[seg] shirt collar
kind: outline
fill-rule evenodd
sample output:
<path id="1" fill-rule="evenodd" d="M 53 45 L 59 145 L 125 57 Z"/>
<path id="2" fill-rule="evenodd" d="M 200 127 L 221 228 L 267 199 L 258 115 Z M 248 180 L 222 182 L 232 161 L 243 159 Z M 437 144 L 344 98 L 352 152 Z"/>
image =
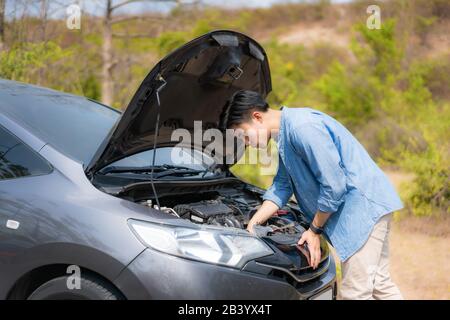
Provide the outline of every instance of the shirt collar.
<path id="1" fill-rule="evenodd" d="M 284 131 L 285 121 L 285 115 L 286 111 L 288 108 L 284 106 L 281 106 L 280 109 L 281 113 L 280 120 L 280 126 L 278 134 L 275 140 L 277 145 L 278 150 L 280 150 L 282 146 L 283 140 Z"/>

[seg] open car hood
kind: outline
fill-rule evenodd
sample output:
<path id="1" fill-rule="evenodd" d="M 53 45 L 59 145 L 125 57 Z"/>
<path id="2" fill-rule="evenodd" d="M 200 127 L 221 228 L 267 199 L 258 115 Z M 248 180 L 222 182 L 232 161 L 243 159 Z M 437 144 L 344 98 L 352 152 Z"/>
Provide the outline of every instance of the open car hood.
<path id="1" fill-rule="evenodd" d="M 271 91 L 270 71 L 265 51 L 256 41 L 245 35 L 233 31 L 221 30 L 208 33 L 191 41 L 169 54 L 156 65 L 145 78 L 121 117 L 100 146 L 93 158 L 86 168 L 86 173 L 90 176 L 102 168 L 113 162 L 136 153 L 153 148 L 158 110 L 160 110 L 159 129 L 157 140 L 157 147 L 175 145 L 180 142 L 171 140 L 173 130 L 183 128 L 194 134 L 194 121 L 202 121 L 202 130 L 218 127 L 222 110 L 233 93 L 238 90 L 246 89 L 258 92 L 264 97 Z M 197 146 L 192 138 L 191 147 L 204 148 L 209 142 Z M 229 151 L 223 150 L 222 156 Z"/>

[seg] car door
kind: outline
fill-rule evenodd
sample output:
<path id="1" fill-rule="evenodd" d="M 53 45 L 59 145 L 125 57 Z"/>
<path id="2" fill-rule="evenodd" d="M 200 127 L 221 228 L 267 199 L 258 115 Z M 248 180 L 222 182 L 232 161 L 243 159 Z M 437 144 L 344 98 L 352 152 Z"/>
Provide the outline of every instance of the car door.
<path id="1" fill-rule="evenodd" d="M 38 154 L 6 129 L 0 126 L 0 298 L 5 288 L 1 285 L 7 283 L 6 279 L 10 276 L 7 267 L 12 260 L 23 250 L 27 247 L 29 228 L 33 228 L 33 216 L 26 216 L 21 213 L 23 207 L 27 205 L 25 200 L 17 195 L 29 184 L 30 179 L 49 174 L 52 170 L 51 165 Z"/>

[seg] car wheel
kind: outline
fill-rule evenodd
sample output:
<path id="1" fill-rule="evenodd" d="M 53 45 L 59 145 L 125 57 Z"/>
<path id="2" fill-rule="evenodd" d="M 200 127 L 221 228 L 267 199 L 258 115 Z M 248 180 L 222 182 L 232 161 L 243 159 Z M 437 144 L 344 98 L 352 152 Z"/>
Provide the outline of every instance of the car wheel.
<path id="1" fill-rule="evenodd" d="M 80 289 L 69 289 L 67 283 L 68 276 L 63 276 L 51 280 L 41 285 L 31 293 L 27 300 L 119 300 L 123 299 L 122 295 L 109 283 L 95 276 L 82 276 L 80 280 Z"/>

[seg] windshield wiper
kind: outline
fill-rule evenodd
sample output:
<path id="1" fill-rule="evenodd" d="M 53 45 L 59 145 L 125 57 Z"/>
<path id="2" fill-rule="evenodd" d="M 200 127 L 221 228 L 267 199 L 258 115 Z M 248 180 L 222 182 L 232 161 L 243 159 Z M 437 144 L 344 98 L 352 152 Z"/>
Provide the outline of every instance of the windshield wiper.
<path id="1" fill-rule="evenodd" d="M 189 169 L 185 170 L 174 169 L 170 169 L 165 171 L 157 173 L 154 173 L 154 178 L 157 179 L 166 176 L 173 176 L 196 175 L 200 174 L 204 172 L 204 170 Z"/>
<path id="2" fill-rule="evenodd" d="M 129 166 L 109 166 L 99 171 L 99 172 L 103 174 L 114 173 L 127 173 L 131 172 L 146 173 L 152 171 L 152 169 L 156 172 L 158 172 L 170 170 L 187 170 L 192 171 L 193 169 L 187 167 L 181 166 L 170 165 L 164 164 L 166 165 L 150 166 L 141 166 L 137 167 Z M 203 170 L 198 170 L 199 172 L 203 172 Z"/>
<path id="3" fill-rule="evenodd" d="M 217 166 L 217 165 L 215 162 L 211 164 L 204 170 L 203 171 L 202 178 L 203 178 L 209 173 L 213 173 L 214 175 L 215 171 L 215 170 Z"/>
<path id="4" fill-rule="evenodd" d="M 129 166 L 110 166 L 98 171 L 102 174 L 123 173 L 127 173 L 146 174 L 151 175 L 153 170 L 153 178 L 156 179 L 167 176 L 176 176 L 193 175 L 197 175 L 202 174 L 201 178 L 205 178 L 206 174 L 210 173 L 214 174 L 216 172 L 214 170 L 216 166 L 215 164 L 211 165 L 204 169 L 194 169 L 187 167 L 175 165 L 163 164 L 165 165 L 149 166 L 141 166 L 137 167 Z"/>

